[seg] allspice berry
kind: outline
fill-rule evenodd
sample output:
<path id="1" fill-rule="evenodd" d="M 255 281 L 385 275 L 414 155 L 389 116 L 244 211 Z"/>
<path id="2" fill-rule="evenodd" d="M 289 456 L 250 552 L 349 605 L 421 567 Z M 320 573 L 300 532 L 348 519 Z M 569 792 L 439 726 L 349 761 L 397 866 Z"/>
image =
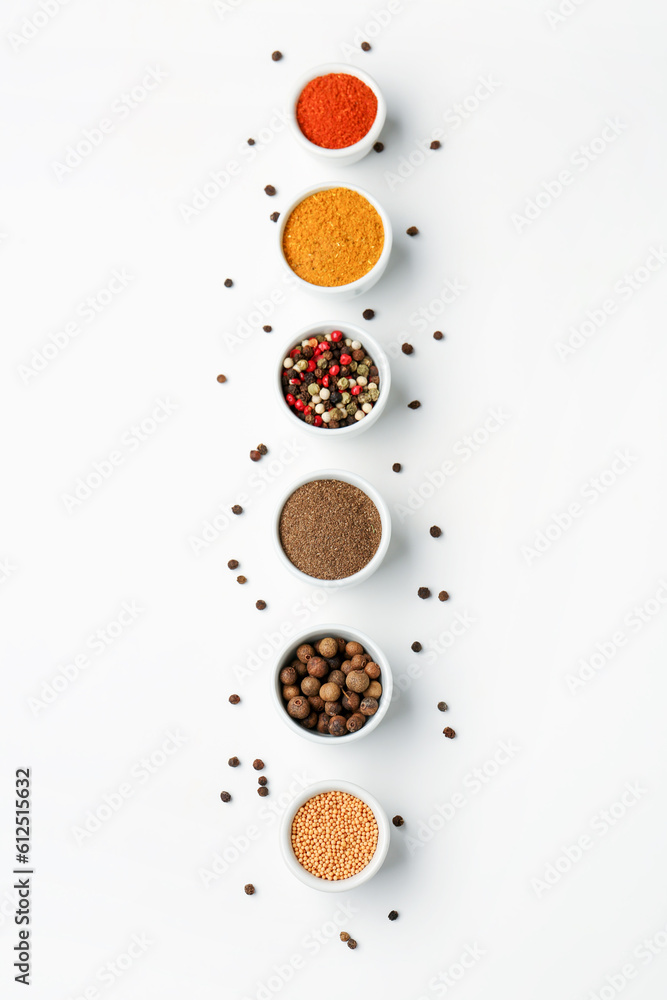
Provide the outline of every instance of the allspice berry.
<path id="1" fill-rule="evenodd" d="M 367 664 L 371 659 L 365 654 L 355 654 L 351 659 L 352 666 L 354 670 L 363 670 Z"/>
<path id="2" fill-rule="evenodd" d="M 329 681 L 321 686 L 319 692 L 319 696 L 327 702 L 335 702 L 339 700 L 341 693 L 340 687 L 335 683 Z"/>
<path id="3" fill-rule="evenodd" d="M 318 719 L 318 713 L 315 711 L 311 711 L 310 715 L 300 723 L 304 728 L 311 729 L 315 727 L 317 723 Z"/>
<path id="4" fill-rule="evenodd" d="M 363 671 L 357 670 L 352 670 L 347 676 L 347 686 L 350 691 L 358 693 L 364 692 L 369 685 L 370 680 L 367 674 Z"/>
<path id="5" fill-rule="evenodd" d="M 306 663 L 309 659 L 315 655 L 315 650 L 311 645 L 307 644 L 303 644 L 297 649 L 296 656 L 301 662 Z"/>
<path id="6" fill-rule="evenodd" d="M 285 666 L 279 674 L 281 683 L 288 685 L 294 685 L 297 679 L 297 674 L 295 669 L 290 666 Z"/>
<path id="7" fill-rule="evenodd" d="M 329 724 L 330 720 L 326 713 L 321 712 L 318 718 L 317 727 L 317 731 L 320 733 L 328 733 L 329 729 Z"/>
<path id="8" fill-rule="evenodd" d="M 262 760 L 258 758 L 253 761 L 253 765 L 252 765 L 255 770 L 264 770 L 265 766 L 263 760 Z"/>
<path id="9" fill-rule="evenodd" d="M 282 695 L 284 700 L 288 701 L 297 696 L 301 693 L 300 688 L 295 684 L 291 685 L 284 685 L 282 689 Z"/>
<path id="10" fill-rule="evenodd" d="M 306 697 L 297 696 L 289 700 L 287 707 L 288 714 L 293 718 L 301 720 L 307 717 L 310 713 L 310 706 Z"/>
<path id="11" fill-rule="evenodd" d="M 378 701 L 372 697 L 365 697 L 361 702 L 359 711 L 366 716 L 372 716 L 378 711 Z"/>
<path id="12" fill-rule="evenodd" d="M 353 713 L 357 711 L 361 700 L 359 695 L 353 692 L 344 692 L 342 699 L 342 706 L 344 710 Z"/>
<path id="13" fill-rule="evenodd" d="M 329 673 L 329 669 L 328 665 L 324 659 L 316 656 L 311 656 L 307 662 L 308 675 L 322 679 Z"/>
<path id="14" fill-rule="evenodd" d="M 247 895 L 251 895 L 255 893 L 255 888 L 253 884 L 247 884 L 244 886 L 244 890 Z"/>
<path id="15" fill-rule="evenodd" d="M 371 680 L 376 680 L 380 677 L 381 669 L 378 664 L 371 661 L 364 666 L 364 671 L 368 676 Z"/>
<path id="16" fill-rule="evenodd" d="M 349 659 L 343 661 L 340 668 L 341 672 L 346 676 L 354 669 L 350 660 Z"/>
<path id="17" fill-rule="evenodd" d="M 308 697 L 318 695 L 321 687 L 321 682 L 318 678 L 307 675 L 301 682 L 301 691 Z"/>
<path id="18" fill-rule="evenodd" d="M 309 703 L 314 711 L 318 714 L 324 712 L 324 708 L 325 704 L 323 700 L 318 694 L 314 696 L 309 696 L 308 699 Z"/>
<path id="19" fill-rule="evenodd" d="M 351 715 L 347 721 L 347 731 L 351 733 L 355 732 L 362 728 L 367 718 L 359 712 L 358 712 Z"/>
<path id="20" fill-rule="evenodd" d="M 348 658 L 352 659 L 351 658 L 355 655 L 363 654 L 364 650 L 362 645 L 355 641 L 348 641 L 345 647 L 345 652 Z"/>
<path id="21" fill-rule="evenodd" d="M 345 686 L 346 682 L 346 677 L 341 670 L 336 669 L 331 671 L 328 678 L 328 683 L 333 683 L 338 685 L 342 690 Z"/>
<path id="22" fill-rule="evenodd" d="M 365 698 L 370 698 L 379 699 L 382 693 L 382 684 L 378 681 L 371 681 L 365 693 Z"/>
<path id="23" fill-rule="evenodd" d="M 338 654 L 338 644 L 335 638 L 327 637 L 320 641 L 318 648 L 319 655 L 325 658 L 332 658 Z"/>
<path id="24" fill-rule="evenodd" d="M 333 717 L 342 714 L 342 703 L 339 701 L 326 701 L 325 704 L 325 711 L 328 716 Z"/>
<path id="25" fill-rule="evenodd" d="M 347 731 L 346 724 L 346 720 L 342 715 L 337 715 L 330 718 L 328 729 L 329 733 L 333 736 L 343 736 Z"/>

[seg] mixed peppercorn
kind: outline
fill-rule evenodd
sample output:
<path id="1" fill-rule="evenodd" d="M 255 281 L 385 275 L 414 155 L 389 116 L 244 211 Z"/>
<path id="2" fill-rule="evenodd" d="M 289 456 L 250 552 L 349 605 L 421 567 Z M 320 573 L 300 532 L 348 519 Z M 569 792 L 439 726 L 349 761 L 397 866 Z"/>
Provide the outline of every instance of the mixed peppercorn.
<path id="1" fill-rule="evenodd" d="M 330 333 L 320 333 L 306 339 L 292 349 L 284 359 L 281 380 L 283 395 L 287 404 L 298 418 L 311 425 L 331 429 L 352 425 L 370 413 L 380 397 L 380 381 L 379 370 L 361 342 L 344 336 L 343 331 L 335 330 Z"/>

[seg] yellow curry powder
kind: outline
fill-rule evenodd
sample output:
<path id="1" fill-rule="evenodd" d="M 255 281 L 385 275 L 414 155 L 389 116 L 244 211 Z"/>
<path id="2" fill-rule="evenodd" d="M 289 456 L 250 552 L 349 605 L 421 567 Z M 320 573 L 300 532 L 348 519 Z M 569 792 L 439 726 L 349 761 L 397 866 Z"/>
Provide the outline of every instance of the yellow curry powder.
<path id="1" fill-rule="evenodd" d="M 351 283 L 368 273 L 378 261 L 384 245 L 384 230 L 379 214 L 366 198 L 349 188 L 335 187 L 312 194 L 299 203 L 289 216 L 283 232 L 283 252 L 290 267 L 300 278 L 314 285 L 333 287 Z"/>

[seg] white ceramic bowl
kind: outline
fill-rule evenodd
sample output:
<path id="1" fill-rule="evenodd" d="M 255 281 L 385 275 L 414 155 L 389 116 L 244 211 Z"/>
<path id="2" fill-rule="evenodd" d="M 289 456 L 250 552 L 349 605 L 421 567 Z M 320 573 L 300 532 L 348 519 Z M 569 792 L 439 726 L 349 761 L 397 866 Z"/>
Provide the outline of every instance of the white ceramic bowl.
<path id="1" fill-rule="evenodd" d="M 335 439 L 344 435 L 358 434 L 366 430 L 378 420 L 386 405 L 391 384 L 391 373 L 388 359 L 378 342 L 365 331 L 351 324 L 342 322 L 337 323 L 325 322 L 311 325 L 300 330 L 290 341 L 280 354 L 277 376 L 274 383 L 278 394 L 280 408 L 287 416 L 292 426 L 296 425 L 308 432 L 327 439 Z M 283 361 L 294 347 L 300 346 L 303 340 L 319 333 L 330 333 L 336 329 L 341 330 L 345 338 L 360 341 L 374 361 L 379 373 L 380 381 L 380 394 L 377 402 L 369 414 L 355 424 L 327 430 L 308 424 L 294 416 L 283 395 L 281 377 L 283 370 Z"/>
<path id="2" fill-rule="evenodd" d="M 377 799 L 359 786 L 342 780 L 329 780 L 315 783 L 302 791 L 289 806 L 283 817 L 280 833 L 280 844 L 283 857 L 288 868 L 299 880 L 309 887 L 326 892 L 339 892 L 353 889 L 368 881 L 379 871 L 387 855 L 390 839 L 390 827 L 388 817 Z M 316 795 L 328 791 L 340 791 L 354 795 L 366 803 L 372 809 L 378 828 L 378 840 L 375 852 L 371 860 L 363 870 L 350 878 L 338 881 L 329 881 L 312 875 L 296 860 L 291 844 L 291 827 L 297 811 L 307 800 Z"/>
<path id="3" fill-rule="evenodd" d="M 365 190 L 357 186 L 331 181 L 314 186 L 303 191 L 293 200 L 281 214 L 278 229 L 278 248 L 283 267 L 299 289 L 321 297 L 343 299 L 353 298 L 363 294 L 375 285 L 385 271 L 392 248 L 392 229 L 388 215 L 379 203 Z M 307 197 L 320 191 L 327 190 L 336 187 L 345 187 L 365 197 L 380 215 L 384 231 L 384 245 L 379 259 L 370 271 L 353 282 L 332 287 L 313 284 L 299 277 L 288 264 L 283 251 L 283 235 L 285 226 L 294 209 Z"/>
<path id="4" fill-rule="evenodd" d="M 316 743 L 332 745 L 347 745 L 366 736 L 378 727 L 388 710 L 393 691 L 393 678 L 389 662 L 377 643 L 360 630 L 337 624 L 327 623 L 315 628 L 311 627 L 298 634 L 278 659 L 275 666 L 272 687 L 272 694 L 275 707 L 290 730 L 303 738 Z M 369 717 L 363 727 L 356 732 L 337 737 L 304 728 L 300 723 L 289 716 L 282 695 L 282 684 L 279 678 L 281 670 L 295 659 L 298 646 L 326 636 L 342 637 L 349 641 L 358 641 L 381 668 L 382 693 L 379 699 L 378 709 L 375 715 Z"/>
<path id="5" fill-rule="evenodd" d="M 380 494 L 368 481 L 352 472 L 335 469 L 325 469 L 315 472 L 307 473 L 292 483 L 279 499 L 274 513 L 273 526 L 274 543 L 280 560 L 285 567 L 304 583 L 310 585 L 316 584 L 322 588 L 341 588 L 353 586 L 365 581 L 378 569 L 388 550 L 391 534 L 391 519 L 388 506 Z M 376 506 L 381 520 L 381 537 L 379 546 L 371 560 L 358 572 L 342 579 L 328 580 L 308 575 L 297 568 L 290 560 L 283 549 L 280 538 L 280 519 L 283 508 L 287 500 L 296 489 L 308 482 L 327 479 L 337 480 L 352 484 L 364 492 Z"/>
<path id="6" fill-rule="evenodd" d="M 363 71 L 347 64 L 329 63 L 310 70 L 299 77 L 294 86 L 288 101 L 288 114 L 293 134 L 299 145 L 312 155 L 337 165 L 351 165 L 366 156 L 378 139 L 385 122 L 386 114 L 386 103 L 382 93 L 375 80 Z M 328 149 L 317 145 L 306 138 L 298 123 L 296 111 L 299 98 L 305 86 L 313 79 L 330 74 L 340 74 L 354 76 L 371 89 L 377 98 L 377 111 L 375 119 L 371 127 L 364 137 L 353 145 L 338 149 Z"/>

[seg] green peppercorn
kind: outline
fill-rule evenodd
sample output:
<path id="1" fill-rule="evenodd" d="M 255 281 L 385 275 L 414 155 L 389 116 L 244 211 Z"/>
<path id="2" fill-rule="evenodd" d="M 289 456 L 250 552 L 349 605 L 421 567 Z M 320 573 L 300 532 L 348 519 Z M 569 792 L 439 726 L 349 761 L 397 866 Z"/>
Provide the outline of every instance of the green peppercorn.
<path id="1" fill-rule="evenodd" d="M 348 392 L 343 392 L 342 395 L 341 399 L 341 403 L 345 406 L 352 400 L 352 395 Z"/>
<path id="2" fill-rule="evenodd" d="M 364 377 L 368 376 L 370 370 L 368 365 L 363 363 L 357 364 L 357 375 L 364 376 Z"/>
<path id="3" fill-rule="evenodd" d="M 346 390 L 349 386 L 349 380 L 345 377 L 341 377 L 337 382 L 337 388 L 341 391 Z"/>
<path id="4" fill-rule="evenodd" d="M 307 369 L 308 363 L 305 359 L 299 359 L 294 366 L 295 369 L 299 371 L 304 371 Z"/>
<path id="5" fill-rule="evenodd" d="M 319 392 L 320 386 L 315 382 L 310 384 L 307 388 L 308 393 L 312 396 L 317 395 Z"/>
<path id="6" fill-rule="evenodd" d="M 358 408 L 357 403 L 352 401 L 346 405 L 346 411 L 349 416 L 353 416 L 356 412 Z"/>

